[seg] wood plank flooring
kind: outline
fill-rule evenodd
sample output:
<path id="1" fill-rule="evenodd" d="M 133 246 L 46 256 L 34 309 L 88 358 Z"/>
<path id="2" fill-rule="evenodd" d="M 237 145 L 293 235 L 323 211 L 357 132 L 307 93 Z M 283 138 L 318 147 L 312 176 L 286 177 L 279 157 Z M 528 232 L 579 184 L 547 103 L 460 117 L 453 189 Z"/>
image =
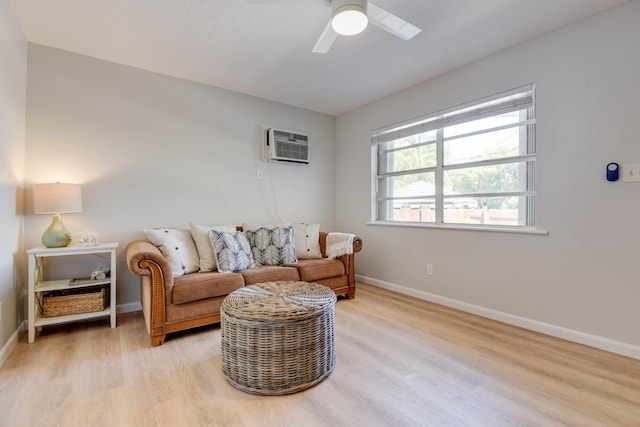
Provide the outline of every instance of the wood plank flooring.
<path id="1" fill-rule="evenodd" d="M 257 396 L 243 393 L 228 385 L 221 373 L 220 327 L 216 325 L 169 336 L 163 346 L 150 348 L 141 312 L 119 316 L 117 329 L 111 329 L 107 320 L 45 328 L 33 344 L 27 344 L 25 334 L 0 371 L 0 426 L 368 426 L 640 426 L 640 361 L 535 333 L 360 283 L 355 300 L 338 300 L 336 307 L 337 366 L 331 376 L 317 386 L 297 394 L 285 396 Z"/>

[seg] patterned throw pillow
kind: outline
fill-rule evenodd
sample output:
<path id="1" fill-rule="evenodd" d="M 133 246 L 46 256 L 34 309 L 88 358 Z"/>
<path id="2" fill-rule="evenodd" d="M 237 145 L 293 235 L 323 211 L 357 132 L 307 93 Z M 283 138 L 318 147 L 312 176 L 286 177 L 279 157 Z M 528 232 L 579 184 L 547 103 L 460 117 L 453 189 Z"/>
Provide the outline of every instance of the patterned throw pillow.
<path id="1" fill-rule="evenodd" d="M 286 226 L 282 227 L 263 227 L 251 230 L 243 231 L 247 237 L 255 263 L 259 266 L 264 265 L 281 265 L 295 263 L 297 262 L 294 239 L 294 230 L 292 226 Z"/>
<path id="2" fill-rule="evenodd" d="M 198 271 L 199 267 L 199 260 L 196 248 L 189 229 L 163 228 L 158 229 L 143 229 L 147 239 L 157 247 L 167 259 L 170 265 L 173 276 L 179 276 Z"/>
<path id="3" fill-rule="evenodd" d="M 237 272 L 237 271 L 256 267 L 251 253 L 251 249 L 246 238 L 242 233 L 237 231 L 231 232 L 219 231 L 212 229 L 209 233 L 212 246 L 214 250 L 217 266 L 219 272 Z"/>
<path id="4" fill-rule="evenodd" d="M 207 226 L 194 224 L 190 224 L 190 228 L 193 239 L 195 243 L 199 258 L 200 272 L 208 272 L 216 270 L 216 265 L 214 249 L 213 249 L 209 235 L 209 231 L 213 229 L 220 231 L 232 232 L 236 231 L 236 227 L 233 225 Z"/>

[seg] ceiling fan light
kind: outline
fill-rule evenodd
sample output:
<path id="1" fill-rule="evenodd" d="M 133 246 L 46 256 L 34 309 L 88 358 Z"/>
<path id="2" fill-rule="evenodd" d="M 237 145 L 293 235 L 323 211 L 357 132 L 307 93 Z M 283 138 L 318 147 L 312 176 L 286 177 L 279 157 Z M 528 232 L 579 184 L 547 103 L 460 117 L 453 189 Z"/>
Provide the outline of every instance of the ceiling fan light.
<path id="1" fill-rule="evenodd" d="M 339 34 L 347 36 L 355 35 L 363 31 L 367 27 L 368 21 L 365 8 L 357 4 L 348 4 L 336 9 L 333 13 L 332 24 L 332 28 Z"/>

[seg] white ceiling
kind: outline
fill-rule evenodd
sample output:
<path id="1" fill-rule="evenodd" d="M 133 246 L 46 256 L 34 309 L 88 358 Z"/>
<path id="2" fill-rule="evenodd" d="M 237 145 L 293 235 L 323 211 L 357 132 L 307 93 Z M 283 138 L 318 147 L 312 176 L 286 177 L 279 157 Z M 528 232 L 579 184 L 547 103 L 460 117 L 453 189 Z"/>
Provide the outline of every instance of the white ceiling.
<path id="1" fill-rule="evenodd" d="M 404 41 L 372 25 L 359 35 L 351 37 L 339 37 L 327 54 L 313 54 L 311 50 L 330 17 L 331 11 L 324 0 L 10 0 L 28 41 L 118 63 L 211 85 L 336 116 L 500 50 L 622 3 L 627 0 L 375 0 L 376 4 L 422 28 L 422 32 L 411 41 Z"/>

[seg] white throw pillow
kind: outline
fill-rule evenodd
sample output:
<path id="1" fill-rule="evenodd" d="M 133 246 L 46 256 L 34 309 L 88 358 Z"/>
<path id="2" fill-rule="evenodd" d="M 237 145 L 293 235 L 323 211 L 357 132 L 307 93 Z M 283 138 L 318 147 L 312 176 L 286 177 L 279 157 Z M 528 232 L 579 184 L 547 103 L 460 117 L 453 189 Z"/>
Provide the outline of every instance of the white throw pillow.
<path id="1" fill-rule="evenodd" d="M 237 231 L 234 225 L 207 226 L 192 224 L 190 224 L 191 233 L 197 249 L 199 260 L 200 272 L 208 272 L 215 271 L 217 267 L 215 259 L 215 253 L 210 238 L 209 233 L 211 230 L 231 232 Z"/>
<path id="2" fill-rule="evenodd" d="M 313 224 L 298 223 L 293 224 L 295 232 L 294 235 L 294 239 L 297 259 L 305 259 L 322 258 L 322 255 L 319 242 L 320 224 Z"/>
<path id="3" fill-rule="evenodd" d="M 158 229 L 145 229 L 143 230 L 148 240 L 152 242 L 159 249 L 169 262 L 173 276 L 179 276 L 198 271 L 199 267 L 199 260 L 197 251 L 189 229 L 177 228 L 160 228 Z"/>

